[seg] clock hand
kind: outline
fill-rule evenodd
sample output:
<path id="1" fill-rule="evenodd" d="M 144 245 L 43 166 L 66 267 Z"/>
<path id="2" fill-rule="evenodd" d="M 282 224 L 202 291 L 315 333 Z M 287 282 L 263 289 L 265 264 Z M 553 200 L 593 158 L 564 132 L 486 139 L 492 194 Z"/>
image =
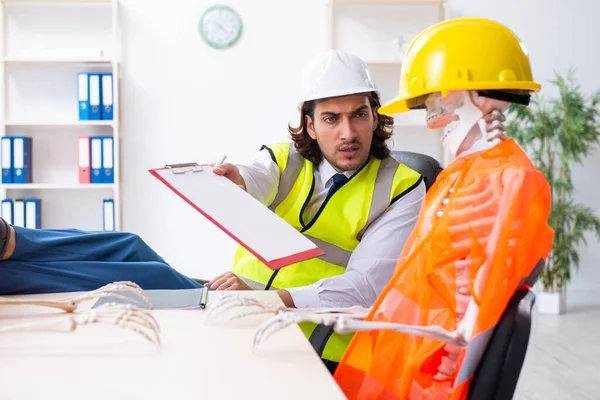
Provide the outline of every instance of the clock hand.
<path id="1" fill-rule="evenodd" d="M 227 33 L 227 32 L 224 27 L 215 20 L 212 21 L 217 25 L 220 30 Z"/>

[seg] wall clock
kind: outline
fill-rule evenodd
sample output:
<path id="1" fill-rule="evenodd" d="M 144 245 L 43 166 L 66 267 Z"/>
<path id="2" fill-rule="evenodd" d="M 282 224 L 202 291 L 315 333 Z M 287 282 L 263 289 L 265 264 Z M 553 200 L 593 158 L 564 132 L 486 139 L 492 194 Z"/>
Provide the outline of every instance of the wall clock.
<path id="1" fill-rule="evenodd" d="M 204 41 L 213 48 L 222 49 L 228 48 L 234 45 L 238 40 L 241 34 L 242 28 L 242 22 L 238 13 L 229 6 L 221 5 L 215 5 L 206 10 L 200 19 L 199 28 L 200 34 Z"/>

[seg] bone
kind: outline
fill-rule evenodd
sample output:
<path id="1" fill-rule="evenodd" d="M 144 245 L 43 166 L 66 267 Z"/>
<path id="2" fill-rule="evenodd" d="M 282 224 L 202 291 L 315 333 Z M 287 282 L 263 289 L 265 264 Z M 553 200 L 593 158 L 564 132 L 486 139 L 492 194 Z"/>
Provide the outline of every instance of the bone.
<path id="1" fill-rule="evenodd" d="M 258 314 L 275 313 L 286 309 L 286 307 L 279 305 L 275 306 L 271 304 L 249 297 L 234 295 L 227 296 L 224 296 L 212 304 L 207 313 L 206 318 L 206 322 L 212 321 L 227 311 L 239 307 L 257 307 L 260 309 L 254 311 L 242 313 L 243 314 L 231 317 L 230 319 L 236 319 Z"/>
<path id="2" fill-rule="evenodd" d="M 260 325 L 255 336 L 253 349 L 255 349 L 275 333 L 294 323 L 306 322 L 310 322 L 332 326 L 341 318 L 354 319 L 365 319 L 371 310 L 358 306 L 346 308 L 333 308 L 293 309 L 289 308 L 280 312 L 276 315 Z"/>
<path id="3" fill-rule="evenodd" d="M 54 301 L 46 300 L 34 300 L 14 299 L 0 298 L 0 305 L 33 305 L 60 309 L 66 312 L 74 312 L 82 302 L 95 299 L 108 297 L 138 303 L 138 301 L 133 297 L 114 292 L 131 292 L 141 297 L 148 305 L 151 309 L 153 305 L 141 287 L 133 282 L 125 281 L 121 282 L 115 282 L 104 286 L 98 289 L 75 296 L 68 297 Z"/>
<path id="4" fill-rule="evenodd" d="M 125 304 L 109 303 L 85 312 L 73 312 L 56 317 L 28 323 L 2 327 L 0 330 L 0 334 L 19 332 L 72 332 L 76 330 L 81 326 L 96 324 L 108 324 L 117 326 L 124 329 L 130 330 L 140 335 L 149 341 L 158 345 L 161 343 L 160 336 L 160 327 L 150 311 L 141 309 L 130 304 Z"/>
<path id="5" fill-rule="evenodd" d="M 383 330 L 390 330 L 402 333 L 409 334 L 441 341 L 451 343 L 457 347 L 464 348 L 468 344 L 467 340 L 456 331 L 449 331 L 437 326 L 419 326 L 386 322 L 363 321 L 345 317 L 340 317 L 333 328 L 337 333 L 344 334 L 358 331 Z"/>
<path id="6" fill-rule="evenodd" d="M 486 124 L 485 128 L 487 133 L 485 138 L 489 141 L 496 140 L 505 140 L 508 138 L 505 134 L 507 128 L 504 123 L 506 121 L 506 117 L 500 109 L 493 109 L 483 117 Z"/>

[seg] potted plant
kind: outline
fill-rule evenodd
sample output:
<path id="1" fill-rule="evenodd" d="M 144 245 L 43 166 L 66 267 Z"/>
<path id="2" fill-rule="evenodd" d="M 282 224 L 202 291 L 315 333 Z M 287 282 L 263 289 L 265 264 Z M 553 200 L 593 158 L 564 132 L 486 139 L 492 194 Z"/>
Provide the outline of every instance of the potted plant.
<path id="1" fill-rule="evenodd" d="M 564 77 L 556 73 L 556 79 L 550 82 L 558 88 L 558 97 L 545 100 L 539 93 L 533 96 L 529 107 L 512 104 L 507 113 L 512 117 L 507 126 L 507 135 L 513 137 L 523 147 L 539 170 L 543 173 L 551 186 L 552 194 L 552 207 L 549 223 L 555 232 L 553 248 L 538 281 L 543 292 L 538 293 L 538 311 L 542 313 L 560 314 L 566 311 L 566 286 L 571 277 L 571 271 L 579 267 L 579 246 L 586 243 L 585 233 L 593 231 L 600 240 L 600 220 L 590 208 L 573 200 L 572 167 L 581 163 L 594 149 L 600 138 L 600 90 L 588 96 L 582 92 L 573 75 L 572 69 Z"/>

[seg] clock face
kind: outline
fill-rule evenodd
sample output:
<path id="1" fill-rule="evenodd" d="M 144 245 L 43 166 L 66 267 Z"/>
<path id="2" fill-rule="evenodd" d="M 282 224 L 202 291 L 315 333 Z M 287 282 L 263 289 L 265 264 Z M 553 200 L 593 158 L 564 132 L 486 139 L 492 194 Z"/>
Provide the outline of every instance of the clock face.
<path id="1" fill-rule="evenodd" d="M 199 26 L 200 34 L 207 44 L 215 48 L 221 49 L 230 47 L 237 42 L 240 36 L 242 28 L 241 18 L 231 7 L 218 5 L 209 8 L 201 18 Z"/>

